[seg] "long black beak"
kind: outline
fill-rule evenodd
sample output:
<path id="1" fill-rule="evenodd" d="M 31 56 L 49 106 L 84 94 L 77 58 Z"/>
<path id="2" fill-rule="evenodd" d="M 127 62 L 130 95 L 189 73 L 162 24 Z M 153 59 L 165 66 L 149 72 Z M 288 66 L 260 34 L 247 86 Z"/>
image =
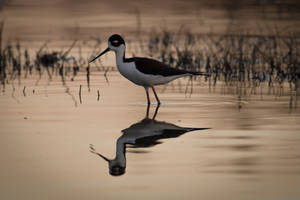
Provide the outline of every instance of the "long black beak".
<path id="1" fill-rule="evenodd" d="M 90 60 L 89 59 L 89 63 L 93 62 L 94 61 L 101 56 L 111 50 L 110 49 L 109 47 L 107 48 L 97 56 Z"/>
<path id="2" fill-rule="evenodd" d="M 95 153 L 106 161 L 109 162 L 110 162 L 110 160 L 101 154 L 99 153 Z"/>
<path id="3" fill-rule="evenodd" d="M 92 144 L 90 144 L 90 152 L 95 154 L 99 156 L 105 160 L 105 161 L 110 162 L 110 159 L 107 158 L 101 154 L 96 151 Z"/>
<path id="4" fill-rule="evenodd" d="M 93 151 L 90 151 L 93 153 L 99 156 L 105 160 L 105 161 L 110 162 L 110 159 L 107 158 L 101 154 L 97 152 Z"/>

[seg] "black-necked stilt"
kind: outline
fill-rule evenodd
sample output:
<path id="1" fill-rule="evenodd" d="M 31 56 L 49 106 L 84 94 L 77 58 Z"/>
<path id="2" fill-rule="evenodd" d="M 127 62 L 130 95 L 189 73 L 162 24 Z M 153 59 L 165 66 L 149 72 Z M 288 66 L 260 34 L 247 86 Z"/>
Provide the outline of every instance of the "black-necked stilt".
<path id="1" fill-rule="evenodd" d="M 148 106 L 145 118 L 139 122 L 133 124 L 129 127 L 121 131 L 124 134 L 117 139 L 116 146 L 116 155 L 114 159 L 109 159 L 101 154 L 102 153 L 97 152 L 93 145 L 90 145 L 90 151 L 95 154 L 99 156 L 109 163 L 109 173 L 112 175 L 117 176 L 121 175 L 125 173 L 126 165 L 126 144 L 132 145 L 131 147 L 135 148 L 139 147 L 151 147 L 158 144 L 161 144 L 160 139 L 166 139 L 179 137 L 179 136 L 192 131 L 210 129 L 208 128 L 201 128 L 181 127 L 174 124 L 155 120 L 156 115 L 160 106 L 156 107 L 155 113 L 152 119 L 148 118 L 149 110 L 149 106 Z"/>
<path id="2" fill-rule="evenodd" d="M 125 42 L 121 36 L 117 34 L 113 34 L 108 40 L 108 47 L 102 52 L 97 56 L 89 61 L 89 64 L 104 54 L 111 50 L 115 52 L 116 56 L 116 61 L 117 67 L 120 73 L 126 78 L 136 84 L 144 87 L 146 92 L 147 98 L 147 103 L 150 104 L 150 101 L 148 89 L 151 87 L 159 106 L 160 102 L 158 97 L 154 88 L 155 85 L 160 85 L 165 84 L 171 81 L 181 77 L 195 75 L 207 75 L 201 72 L 194 72 L 182 70 L 170 67 L 169 65 L 165 64 L 153 59 L 148 58 L 140 57 L 125 58 Z"/>

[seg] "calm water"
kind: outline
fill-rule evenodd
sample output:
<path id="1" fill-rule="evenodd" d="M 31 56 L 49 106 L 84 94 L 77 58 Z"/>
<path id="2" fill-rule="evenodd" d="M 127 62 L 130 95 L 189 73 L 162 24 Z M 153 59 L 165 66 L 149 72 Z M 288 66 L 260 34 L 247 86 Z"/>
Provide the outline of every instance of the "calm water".
<path id="1" fill-rule="evenodd" d="M 32 77 L 21 82 L 21 86 L 15 85 L 15 92 L 9 84 L 1 95 L 0 102 L 1 115 L 0 120 L 1 132 L 0 149 L 1 166 L 0 177 L 1 199 L 138 199 L 181 199 L 185 197 L 192 199 L 218 199 L 222 197 L 228 199 L 298 199 L 300 179 L 300 123 L 299 125 L 300 113 L 297 109 L 289 110 L 289 97 L 279 97 L 275 100 L 274 96 L 252 96 L 242 102 L 242 106 L 239 110 L 237 98 L 232 95 L 221 95 L 217 93 L 210 93 L 206 83 L 202 81 L 200 86 L 194 84 L 194 93 L 190 97 L 179 91 L 179 82 L 175 81 L 172 86 L 158 88 L 159 95 L 163 103 L 154 120 L 150 120 L 155 113 L 155 105 L 151 105 L 148 121 L 142 121 L 146 115 L 146 101 L 143 88 L 135 86 L 115 72 L 108 73 L 109 86 L 101 73 L 92 73 L 90 93 L 87 88 L 84 75 L 77 77 L 74 82 L 66 82 L 71 93 L 67 94 L 58 77 L 49 83 L 43 80 L 36 86 L 36 78 Z M 108 163 L 100 157 L 90 152 L 90 144 L 98 152 L 110 159 L 115 158 L 117 142 L 121 138 L 123 129 L 131 138 L 147 134 L 151 134 L 151 130 L 164 133 L 162 140 L 143 141 L 136 145 L 126 145 L 126 169 L 124 175 L 116 177 L 109 174 Z M 204 129 L 184 133 L 180 127 L 191 127 Z M 78 93 L 80 83 L 82 86 L 82 105 L 80 102 Z M 170 138 L 170 134 L 174 133 L 180 137 Z M 97 89 L 100 93 L 100 98 L 97 102 Z M 24 97 L 22 85 L 26 85 Z M 181 85 L 185 84 L 186 80 L 181 80 Z"/>
<path id="2" fill-rule="evenodd" d="M 176 81 L 166 87 L 162 86 L 157 88 L 162 104 L 155 114 L 156 106 L 151 104 L 148 116 L 144 89 L 136 86 L 125 79 L 117 72 L 108 72 L 109 85 L 105 79 L 103 73 L 92 71 L 90 92 L 88 91 L 85 74 L 81 73 L 73 82 L 67 80 L 67 85 L 63 86 L 59 77 L 54 77 L 50 83 L 45 75 L 37 84 L 37 76 L 32 76 L 6 85 L 5 92 L 1 87 L 0 100 L 0 199 L 38 200 L 43 199 L 59 200 L 66 199 L 184 199 L 239 199 L 248 200 L 259 199 L 280 200 L 284 199 L 295 200 L 300 198 L 300 118 L 299 103 L 289 96 L 287 86 L 284 96 L 260 95 L 260 88 L 256 94 L 240 98 L 232 93 L 235 89 L 225 89 L 219 81 L 216 89 L 209 89 L 208 84 L 202 80 L 194 83 L 193 95 L 185 94 L 187 79 Z M 213 4 L 205 4 L 201 1 L 153 1 L 149 2 L 133 1 L 125 5 L 118 1 L 94 0 L 87 4 L 84 0 L 69 1 L 65 0 L 45 1 L 30 0 L 26 1 L 16 0 L 9 2 L 0 12 L 1 19 L 5 18 L 4 41 L 20 39 L 22 46 L 30 47 L 29 52 L 33 53 L 49 38 L 49 48 L 66 49 L 74 38 L 81 40 L 83 48 L 91 48 L 85 42 L 96 36 L 104 40 L 113 33 L 119 33 L 132 40 L 136 40 L 137 33 L 148 33 L 155 29 L 179 30 L 180 25 L 195 33 L 221 32 L 227 29 L 229 23 L 228 16 L 230 10 L 223 10 Z M 276 22 L 277 18 L 273 16 L 274 9 L 270 11 L 270 16 L 262 19 L 262 10 L 255 10 L 252 6 L 237 11 L 237 18 L 232 21 L 238 30 L 247 30 L 248 33 L 257 32 L 257 24 L 277 25 L 287 31 L 299 27 L 298 15 L 286 13 Z M 112 55 L 107 55 L 102 59 L 104 66 L 114 65 Z M 93 153 L 98 153 L 110 160 L 118 158 L 110 167 L 106 161 Z M 124 174 L 118 177 L 110 175 L 110 171 Z M 79 94 L 79 86 L 82 85 L 82 98 L 80 103 Z M 72 56 L 78 56 L 78 49 L 71 51 Z M 134 53 L 134 47 L 127 49 Z M 95 152 L 91 153 L 91 146 Z"/>

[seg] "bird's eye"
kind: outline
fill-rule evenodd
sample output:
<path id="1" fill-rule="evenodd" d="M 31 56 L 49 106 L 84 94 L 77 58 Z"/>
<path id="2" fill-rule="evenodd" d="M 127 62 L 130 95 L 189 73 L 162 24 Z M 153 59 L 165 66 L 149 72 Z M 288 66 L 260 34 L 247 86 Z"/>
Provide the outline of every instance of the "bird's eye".
<path id="1" fill-rule="evenodd" d="M 119 45 L 119 41 L 117 40 L 115 40 L 110 43 L 114 46 L 118 46 Z"/>

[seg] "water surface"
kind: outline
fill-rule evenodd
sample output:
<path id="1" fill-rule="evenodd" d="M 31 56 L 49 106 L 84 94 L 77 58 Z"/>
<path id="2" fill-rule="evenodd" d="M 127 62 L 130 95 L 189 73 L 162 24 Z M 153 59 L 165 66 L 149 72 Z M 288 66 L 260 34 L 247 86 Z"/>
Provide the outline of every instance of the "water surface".
<path id="1" fill-rule="evenodd" d="M 0 199 L 15 199 L 30 200 L 49 199 L 53 200 L 70 199 L 193 199 L 241 199 L 245 200 L 262 199 L 267 200 L 300 199 L 300 121 L 299 102 L 285 84 L 283 96 L 268 94 L 268 86 L 257 88 L 257 93 L 249 95 L 251 88 L 246 88 L 248 95 L 240 96 L 236 94 L 236 88 L 225 88 L 222 82 L 218 81 L 216 88 L 211 88 L 203 79 L 194 81 L 192 96 L 185 92 L 188 79 L 182 79 L 171 84 L 156 88 L 162 103 L 154 118 L 156 105 L 151 105 L 147 119 L 146 97 L 143 88 L 134 85 L 125 79 L 117 72 L 108 72 L 108 83 L 102 73 L 92 66 L 90 91 L 86 82 L 86 75 L 83 69 L 73 82 L 66 76 L 66 85 L 62 84 L 60 77 L 56 76 L 50 82 L 45 72 L 40 82 L 36 75 L 9 82 L 5 88 L 1 87 L 0 100 Z M 76 38 L 81 43 L 83 58 L 87 60 L 91 55 L 92 45 L 88 42 L 98 37 L 102 40 L 99 51 L 106 48 L 106 39 L 113 33 L 122 34 L 128 43 L 128 50 L 143 56 L 149 56 L 135 50 L 135 42 L 156 30 L 180 31 L 180 27 L 193 33 L 224 33 L 228 30 L 248 34 L 263 34 L 259 28 L 261 24 L 271 30 L 277 27 L 284 34 L 297 32 L 299 21 L 297 9 L 287 10 L 283 7 L 283 13 L 276 15 L 276 5 L 265 10 L 246 5 L 240 7 L 224 4 L 222 8 L 213 3 L 209 4 L 199 1 L 130 1 L 125 6 L 124 1 L 92 1 L 88 4 L 83 0 L 27 1 L 15 0 L 6 2 L 0 13 L 1 19 L 5 19 L 3 47 L 10 39 L 13 43 L 19 39 L 22 48 L 28 48 L 30 53 L 34 53 L 48 40 L 47 51 L 67 49 Z M 157 136 L 149 144 L 126 141 L 126 169 L 124 174 L 116 177 L 110 175 L 108 163 L 100 157 L 90 152 L 90 145 L 98 152 L 111 160 L 116 156 L 117 141 L 125 134 L 132 134 L 132 129 L 135 136 L 140 136 L 139 132 L 152 134 L 156 130 Z M 115 66 L 112 54 L 101 58 L 104 66 Z M 190 127 L 200 129 L 186 132 L 174 132 L 175 127 Z M 69 54 L 79 58 L 77 45 Z M 79 96 L 80 84 L 82 88 L 81 102 Z M 156 101 L 151 93 L 151 101 Z"/>
<path id="2" fill-rule="evenodd" d="M 243 102 L 243 106 L 239 109 L 237 98 L 232 95 L 223 95 L 216 93 L 210 93 L 206 83 L 202 81 L 202 85 L 194 86 L 194 92 L 191 97 L 179 91 L 178 81 L 166 88 L 157 88 L 162 103 L 154 120 L 182 127 L 211 128 L 206 130 L 195 130 L 174 138 L 158 140 L 159 144 L 150 147 L 128 148 L 126 155 L 127 161 L 126 172 L 121 176 L 115 177 L 110 175 L 107 162 L 88 150 L 91 143 L 96 150 L 110 159 L 114 158 L 116 151 L 116 141 L 122 134 L 121 130 L 128 128 L 144 119 L 146 115 L 146 99 L 143 88 L 137 87 L 115 72 L 108 74 L 109 86 L 101 73 L 94 73 L 91 78 L 92 82 L 90 93 L 86 87 L 84 75 L 76 77 L 75 81 L 67 83 L 70 93 L 67 94 L 59 79 L 55 79 L 49 83 L 41 81 L 38 86 L 34 77 L 22 81 L 22 86 L 15 85 L 15 92 L 8 84 L 0 99 L 1 153 L 1 198 L 6 199 L 118 199 L 130 199 L 135 198 L 151 199 L 155 198 L 166 199 L 181 199 L 185 197 L 192 199 L 217 199 L 221 197 L 233 199 L 297 199 L 300 194 L 298 188 L 300 181 L 300 159 L 299 110 L 289 108 L 289 97 L 285 96 L 276 98 L 272 96 L 257 96 L 253 95 Z M 83 85 L 82 90 L 82 105 L 79 100 L 79 85 Z M 155 111 L 155 105 L 151 105 L 149 115 L 150 119 Z M 101 91 L 99 100 L 97 100 L 97 90 Z M 26 85 L 25 97 L 23 93 L 23 84 Z M 182 79 L 181 84 L 187 81 Z"/>

